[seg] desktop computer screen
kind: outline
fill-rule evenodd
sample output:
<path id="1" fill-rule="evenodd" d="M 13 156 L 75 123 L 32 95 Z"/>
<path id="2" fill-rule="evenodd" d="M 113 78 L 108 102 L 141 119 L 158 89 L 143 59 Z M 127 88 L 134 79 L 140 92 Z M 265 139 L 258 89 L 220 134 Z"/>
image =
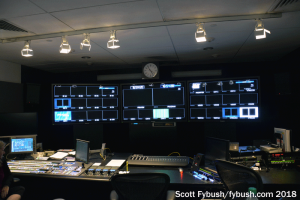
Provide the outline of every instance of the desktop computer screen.
<path id="1" fill-rule="evenodd" d="M 76 139 L 76 154 L 75 159 L 78 161 L 85 162 L 83 163 L 88 163 L 89 161 L 89 143 L 91 142 L 87 141 L 78 139 Z"/>
<path id="2" fill-rule="evenodd" d="M 210 160 L 208 161 L 214 162 L 215 159 L 218 159 L 229 160 L 229 147 L 230 141 L 228 140 L 221 139 L 209 137 L 206 137 L 205 140 L 205 159 Z"/>
<path id="3" fill-rule="evenodd" d="M 35 153 L 36 151 L 36 135 L 19 135 L 17 136 L 3 136 L 5 137 L 9 137 L 10 149 L 10 154 L 14 154 L 29 153 Z"/>
<path id="4" fill-rule="evenodd" d="M 23 138 L 13 139 L 12 137 L 11 142 L 11 153 L 16 153 L 16 152 L 20 153 L 29 152 L 33 152 L 33 138 Z"/>

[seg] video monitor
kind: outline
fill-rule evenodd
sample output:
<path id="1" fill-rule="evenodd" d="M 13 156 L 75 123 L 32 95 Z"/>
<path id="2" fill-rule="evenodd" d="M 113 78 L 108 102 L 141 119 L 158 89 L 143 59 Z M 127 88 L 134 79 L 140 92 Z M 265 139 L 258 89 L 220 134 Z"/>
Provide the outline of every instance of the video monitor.
<path id="1" fill-rule="evenodd" d="M 10 153 L 13 154 L 30 153 L 35 153 L 36 151 L 36 135 L 27 135 L 23 136 L 10 136 Z"/>
<path id="2" fill-rule="evenodd" d="M 119 85 L 99 85 L 67 84 L 52 84 L 52 91 L 53 97 L 52 101 L 53 107 L 53 124 L 69 124 L 82 123 L 86 124 L 104 122 L 119 122 L 119 97 L 118 93 Z"/>
<path id="3" fill-rule="evenodd" d="M 150 83 L 128 84 L 122 84 L 122 117 L 123 122 L 142 121 L 173 121 L 173 122 L 186 120 L 186 111 L 185 88 L 185 82 L 174 82 L 168 83 Z"/>
<path id="4" fill-rule="evenodd" d="M 194 121 L 217 120 L 229 120 L 227 121 L 240 120 L 245 121 L 258 120 L 260 116 L 259 113 L 260 98 L 259 95 L 259 78 L 240 78 L 238 79 L 228 79 L 212 80 L 192 81 L 188 82 L 189 90 L 189 120 Z"/>
<path id="5" fill-rule="evenodd" d="M 82 161 L 80 162 L 88 163 L 89 161 L 89 143 L 91 142 L 87 141 L 78 139 L 76 139 L 76 153 L 75 157 L 76 161 Z"/>
<path id="6" fill-rule="evenodd" d="M 229 160 L 229 147 L 230 141 L 228 140 L 221 139 L 210 137 L 206 137 L 205 140 L 205 159 L 209 161 L 214 162 L 215 159 Z"/>

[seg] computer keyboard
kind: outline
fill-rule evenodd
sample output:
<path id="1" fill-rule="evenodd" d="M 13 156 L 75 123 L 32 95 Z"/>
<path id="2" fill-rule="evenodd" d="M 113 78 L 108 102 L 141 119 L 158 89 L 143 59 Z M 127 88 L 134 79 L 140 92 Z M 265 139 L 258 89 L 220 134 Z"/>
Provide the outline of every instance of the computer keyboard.
<path id="1" fill-rule="evenodd" d="M 185 166 L 189 164 L 189 157 L 183 156 L 149 156 L 137 155 L 133 155 L 128 158 L 128 164 L 131 165 L 142 165 L 161 166 Z"/>

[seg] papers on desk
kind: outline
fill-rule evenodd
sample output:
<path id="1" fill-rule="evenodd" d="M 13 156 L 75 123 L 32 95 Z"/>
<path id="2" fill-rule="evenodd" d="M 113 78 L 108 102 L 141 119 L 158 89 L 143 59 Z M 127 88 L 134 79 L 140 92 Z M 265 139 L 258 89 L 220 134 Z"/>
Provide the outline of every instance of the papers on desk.
<path id="1" fill-rule="evenodd" d="M 49 157 L 52 159 L 62 160 L 62 159 L 68 155 L 68 153 L 60 152 L 58 152 Z"/>
<path id="2" fill-rule="evenodd" d="M 102 164 L 100 163 L 95 163 L 91 166 L 100 166 Z"/>
<path id="3" fill-rule="evenodd" d="M 108 163 L 107 162 L 106 166 L 119 167 L 125 162 L 125 160 L 119 159 L 113 159 Z"/>
<path id="4" fill-rule="evenodd" d="M 74 155 L 75 157 L 76 151 L 71 151 L 73 152 L 68 152 L 69 155 Z"/>

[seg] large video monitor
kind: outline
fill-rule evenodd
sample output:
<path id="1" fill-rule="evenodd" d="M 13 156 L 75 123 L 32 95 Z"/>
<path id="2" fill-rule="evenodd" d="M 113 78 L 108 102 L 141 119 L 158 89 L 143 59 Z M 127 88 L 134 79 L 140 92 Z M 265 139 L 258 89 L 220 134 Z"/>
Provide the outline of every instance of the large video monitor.
<path id="1" fill-rule="evenodd" d="M 122 91 L 122 118 L 123 122 L 144 121 L 173 121 L 173 122 L 186 120 L 186 111 L 185 88 L 185 82 L 166 82 L 164 83 L 158 82 L 156 83 L 147 83 L 129 84 L 125 84 L 121 85 Z"/>
<path id="2" fill-rule="evenodd" d="M 211 162 L 214 162 L 216 158 L 217 159 L 229 160 L 229 147 L 230 141 L 228 140 L 221 139 L 210 137 L 206 137 L 205 140 L 205 159 Z"/>
<path id="3" fill-rule="evenodd" d="M 89 143 L 91 142 L 87 141 L 78 139 L 76 139 L 76 153 L 75 157 L 76 161 L 82 161 L 80 162 L 88 163 L 89 161 Z"/>
<path id="4" fill-rule="evenodd" d="M 103 85 L 99 84 L 95 85 L 71 84 L 52 84 L 52 91 L 53 99 L 52 97 L 53 113 L 53 124 L 72 124 L 79 123 L 86 124 L 104 122 L 115 122 L 119 121 L 119 106 L 118 85 Z"/>
<path id="5" fill-rule="evenodd" d="M 14 154 L 31 153 L 35 153 L 36 151 L 36 135 L 24 135 L 20 136 L 10 136 L 10 154 Z"/>
<path id="6" fill-rule="evenodd" d="M 219 120 L 232 121 L 237 120 L 246 121 L 259 120 L 260 115 L 259 114 L 260 97 L 259 94 L 259 78 L 241 78 L 237 79 L 230 79 L 210 80 L 192 81 L 188 82 L 189 90 L 189 120 L 192 121 Z"/>

